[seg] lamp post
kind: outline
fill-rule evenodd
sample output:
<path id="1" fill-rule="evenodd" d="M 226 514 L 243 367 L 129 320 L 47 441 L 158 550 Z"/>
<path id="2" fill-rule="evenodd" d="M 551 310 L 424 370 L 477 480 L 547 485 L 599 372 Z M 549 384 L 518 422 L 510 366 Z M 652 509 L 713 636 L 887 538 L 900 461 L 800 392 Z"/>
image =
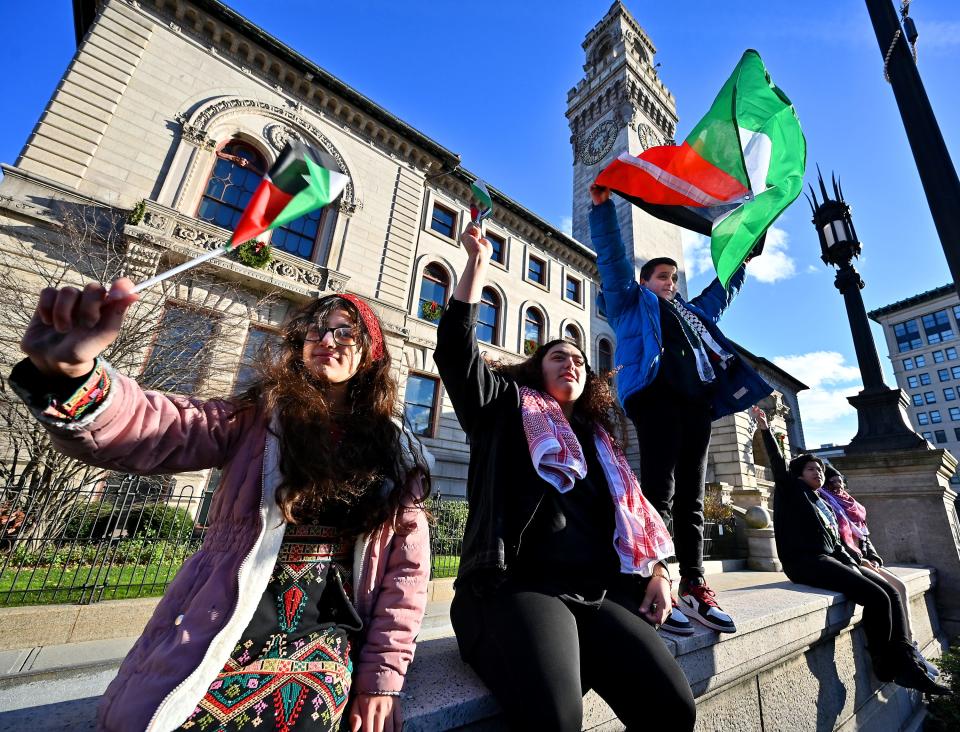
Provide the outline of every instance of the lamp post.
<path id="1" fill-rule="evenodd" d="M 821 174 L 818 181 L 823 201 L 818 202 L 816 193 L 811 185 L 809 199 L 813 215 L 813 222 L 819 238 L 824 264 L 837 268 L 835 285 L 843 295 L 864 387 L 860 393 L 847 399 L 858 412 L 858 432 L 846 448 L 847 453 L 870 452 L 895 449 L 927 448 L 927 442 L 910 427 L 906 417 L 907 398 L 900 389 L 890 389 L 885 383 L 860 290 L 866 286 L 851 261 L 860 255 L 861 244 L 857 238 L 850 213 L 850 206 L 843 200 L 842 190 L 836 180 L 832 178 L 833 196 L 831 200 Z"/>

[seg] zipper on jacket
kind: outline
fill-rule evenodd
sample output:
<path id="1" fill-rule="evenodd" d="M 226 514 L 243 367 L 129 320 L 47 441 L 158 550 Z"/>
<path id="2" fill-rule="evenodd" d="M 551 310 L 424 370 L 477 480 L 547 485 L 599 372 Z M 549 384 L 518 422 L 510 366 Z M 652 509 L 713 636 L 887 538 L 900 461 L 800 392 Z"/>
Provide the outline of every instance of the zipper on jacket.
<path id="1" fill-rule="evenodd" d="M 515 550 L 515 556 L 519 556 L 519 551 L 522 541 L 523 534 L 529 527 L 545 497 L 547 488 L 545 489 L 542 494 L 528 520 L 519 533 Z"/>
<path id="2" fill-rule="evenodd" d="M 354 599 L 359 615 L 361 608 L 360 601 L 361 593 L 364 592 L 362 583 L 363 577 L 363 571 L 367 563 L 367 553 L 372 542 L 373 533 L 372 531 L 366 535 L 361 551 L 360 566 L 357 570 L 357 574 L 354 581 Z"/>
<path id="3" fill-rule="evenodd" d="M 267 455 L 269 450 L 270 434 L 268 429 L 264 449 L 264 456 L 261 474 L 261 493 L 258 513 L 263 514 L 265 488 L 265 475 L 267 464 Z M 172 690 L 168 694 L 158 706 L 146 728 L 147 732 L 152 729 L 160 712 L 165 704 L 174 696 L 187 681 L 193 671 Z M 233 611 L 235 613 L 240 600 L 240 579 L 243 569 L 250 559 L 256 549 L 257 541 L 242 561 L 237 573 L 237 595 Z M 261 530 L 261 534 L 266 532 L 266 521 L 264 517 L 264 525 Z M 224 627 L 228 626 L 233 614 L 226 622 Z M 200 661 L 201 665 L 204 659 Z"/>

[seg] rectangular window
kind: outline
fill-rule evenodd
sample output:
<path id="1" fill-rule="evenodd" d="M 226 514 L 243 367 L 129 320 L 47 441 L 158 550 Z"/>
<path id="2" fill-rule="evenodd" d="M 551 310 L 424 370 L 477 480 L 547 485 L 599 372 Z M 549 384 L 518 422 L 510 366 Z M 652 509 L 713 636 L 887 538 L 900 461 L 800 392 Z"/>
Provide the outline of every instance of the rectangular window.
<path id="1" fill-rule="evenodd" d="M 938 350 L 933 352 L 933 358 L 935 363 L 942 363 L 945 359 L 943 351 Z"/>
<path id="2" fill-rule="evenodd" d="M 941 369 L 937 371 L 938 378 L 940 382 L 950 381 L 950 375 L 948 369 Z"/>
<path id="3" fill-rule="evenodd" d="M 957 349 L 954 347 L 949 347 L 945 349 L 946 360 L 957 360 Z"/>
<path id="4" fill-rule="evenodd" d="M 922 320 L 928 343 L 932 344 L 938 343 L 955 338 L 947 311 L 943 310 L 922 316 Z"/>
<path id="5" fill-rule="evenodd" d="M 908 388 L 917 388 L 919 385 L 919 380 L 917 376 L 910 376 L 907 378 Z"/>
<path id="6" fill-rule="evenodd" d="M 542 285 L 546 285 L 546 262 L 532 255 L 528 256 L 528 265 L 527 276 L 528 280 Z"/>
<path id="7" fill-rule="evenodd" d="M 952 367 L 951 370 L 951 374 L 954 379 L 960 379 L 960 367 Z"/>
<path id="8" fill-rule="evenodd" d="M 914 363 L 912 358 L 906 358 L 902 361 L 904 370 L 914 370 Z"/>
<path id="9" fill-rule="evenodd" d="M 912 394 L 912 402 L 914 406 L 923 406 L 924 404 L 923 396 L 920 394 Z"/>
<path id="10" fill-rule="evenodd" d="M 960 441 L 960 427 L 956 427 L 958 428 L 954 428 L 955 439 L 959 441 Z"/>
<path id="11" fill-rule="evenodd" d="M 953 306 L 953 310 L 955 318 L 959 321 L 960 321 L 960 305 L 955 305 L 957 306 Z"/>
<path id="12" fill-rule="evenodd" d="M 148 359 L 138 382 L 145 388 L 185 395 L 193 395 L 205 377 L 212 354 L 211 343 L 219 330 L 219 321 L 197 309 L 167 303 Z"/>
<path id="13" fill-rule="evenodd" d="M 932 383 L 931 378 L 929 373 L 923 373 L 919 375 L 919 383 L 922 385 L 929 385 Z"/>
<path id="14" fill-rule="evenodd" d="M 431 218 L 430 228 L 435 231 L 449 238 L 455 238 L 456 216 L 455 212 L 437 203 L 434 203 Z"/>
<path id="15" fill-rule="evenodd" d="M 916 320 L 910 320 L 894 325 L 894 331 L 898 347 L 900 353 L 905 352 L 922 346 L 922 342 Z"/>
<path id="16" fill-rule="evenodd" d="M 919 425 L 928 425 L 930 421 L 928 416 L 926 412 L 917 412 L 917 420 Z"/>
<path id="17" fill-rule="evenodd" d="M 485 236 L 490 243 L 492 248 L 491 260 L 500 264 L 504 264 L 506 257 L 506 243 L 505 239 L 495 234 L 488 232 Z"/>
<path id="18" fill-rule="evenodd" d="M 956 407 L 949 408 L 949 416 L 952 421 L 960 421 L 960 408 Z"/>
<path id="19" fill-rule="evenodd" d="M 937 444 L 942 444 L 946 443 L 946 435 L 944 430 L 934 430 L 935 440 Z"/>
<path id="20" fill-rule="evenodd" d="M 932 442 L 933 438 L 932 432 L 926 431 L 922 433 L 922 438 L 923 436 L 927 441 Z"/>
<path id="21" fill-rule="evenodd" d="M 928 392 L 924 392 L 924 397 L 926 404 L 936 403 L 936 398 L 935 393 L 931 391 L 926 391 Z"/>
<path id="22" fill-rule="evenodd" d="M 261 328 L 253 327 L 248 330 L 234 384 L 234 393 L 239 394 L 251 386 L 257 376 L 257 358 L 271 346 L 281 344 L 281 337 L 278 332 Z"/>
<path id="23" fill-rule="evenodd" d="M 582 304 L 582 284 L 580 280 L 569 275 L 566 277 L 565 292 L 565 298 L 570 301 L 578 304 Z"/>
<path id="24" fill-rule="evenodd" d="M 919 355 L 914 358 L 915 364 L 918 369 L 925 367 L 926 364 L 924 355 Z"/>
<path id="25" fill-rule="evenodd" d="M 405 419 L 413 432 L 418 435 L 433 437 L 439 388 L 439 380 L 433 377 L 421 374 L 409 373 L 407 380 L 404 404 Z"/>
<path id="26" fill-rule="evenodd" d="M 942 422 L 942 418 L 941 414 L 939 410 L 932 410 L 929 412 L 930 422 L 936 424 Z"/>
<path id="27" fill-rule="evenodd" d="M 949 388 L 944 388 L 943 392 L 945 401 L 951 401 L 956 399 L 956 395 L 954 387 L 947 387 Z"/>

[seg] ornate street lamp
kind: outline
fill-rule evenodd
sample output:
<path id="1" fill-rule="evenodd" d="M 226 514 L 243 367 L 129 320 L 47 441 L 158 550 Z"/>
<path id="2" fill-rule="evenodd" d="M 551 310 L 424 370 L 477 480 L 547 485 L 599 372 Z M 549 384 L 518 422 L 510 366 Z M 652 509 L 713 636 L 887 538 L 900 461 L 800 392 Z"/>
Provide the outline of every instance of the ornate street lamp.
<path id="1" fill-rule="evenodd" d="M 844 201 L 840 184 L 832 177 L 833 198 L 831 199 L 818 168 L 819 185 L 823 201 L 819 201 L 812 185 L 808 196 L 822 252 L 821 258 L 826 265 L 838 268 L 834 285 L 843 295 L 852 333 L 856 355 L 864 386 L 862 392 L 847 399 L 858 412 L 858 432 L 845 449 L 847 453 L 857 453 L 896 449 L 927 448 L 927 442 L 910 427 L 906 416 L 907 398 L 900 389 L 890 389 L 885 383 L 860 290 L 866 285 L 851 262 L 860 255 L 861 247 L 850 214 L 850 206 Z"/>

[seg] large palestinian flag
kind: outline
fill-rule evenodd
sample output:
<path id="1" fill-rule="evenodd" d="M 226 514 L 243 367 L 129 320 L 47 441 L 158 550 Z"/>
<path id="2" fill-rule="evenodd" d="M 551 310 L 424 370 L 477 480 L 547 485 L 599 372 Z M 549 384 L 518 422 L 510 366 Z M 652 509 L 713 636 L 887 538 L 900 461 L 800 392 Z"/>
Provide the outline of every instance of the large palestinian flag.
<path id="1" fill-rule="evenodd" d="M 725 286 L 771 225 L 800 192 L 805 168 L 806 144 L 795 110 L 786 95 L 773 84 L 757 51 L 747 50 L 706 114 L 680 146 L 651 147 L 637 157 L 624 153 L 597 177 L 596 184 L 607 187 L 658 218 L 711 237 L 712 258 L 719 278 Z"/>
<path id="2" fill-rule="evenodd" d="M 299 140 L 290 139 L 254 193 L 234 231 L 229 245 L 236 247 L 256 237 L 265 231 L 279 227 L 330 203 L 340 195 L 349 180 L 347 176 L 339 172 L 336 161 L 329 155 Z"/>

